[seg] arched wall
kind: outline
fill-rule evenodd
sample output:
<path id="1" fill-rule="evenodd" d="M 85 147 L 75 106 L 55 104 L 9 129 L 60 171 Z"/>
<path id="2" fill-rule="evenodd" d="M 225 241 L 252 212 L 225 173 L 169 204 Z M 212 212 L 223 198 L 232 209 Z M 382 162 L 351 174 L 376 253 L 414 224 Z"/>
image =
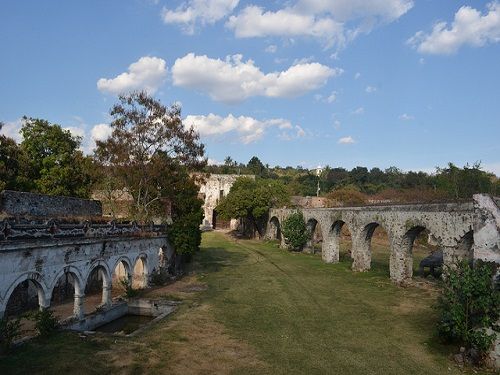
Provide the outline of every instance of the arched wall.
<path id="1" fill-rule="evenodd" d="M 69 272 L 75 281 L 75 316 L 83 317 L 83 303 L 85 286 L 89 276 L 93 269 L 102 266 L 104 279 L 104 289 L 103 302 L 111 302 L 111 288 L 113 271 L 118 263 L 122 262 L 132 269 L 132 259 L 143 258 L 145 266 L 144 285 L 147 285 L 148 278 L 152 271 L 159 268 L 159 258 L 158 249 L 163 248 L 170 251 L 171 247 L 165 235 L 151 238 L 114 238 L 105 240 L 99 239 L 82 239 L 67 241 L 47 242 L 37 241 L 18 243 L 0 244 L 0 299 L 0 317 L 3 316 L 10 295 L 18 284 L 27 279 L 33 280 L 40 285 L 40 307 L 49 307 L 54 288 L 60 277 Z"/>
<path id="2" fill-rule="evenodd" d="M 321 228 L 323 235 L 322 256 L 324 261 L 328 263 L 338 262 L 339 244 L 339 230 L 335 227 L 340 223 L 348 226 L 352 239 L 353 271 L 366 271 L 370 269 L 371 263 L 371 237 L 376 226 L 382 226 L 388 234 L 390 246 L 390 269 L 391 279 L 399 284 L 412 277 L 412 256 L 409 241 L 408 231 L 416 227 L 426 227 L 443 249 L 445 265 L 450 265 L 465 256 L 465 252 L 457 247 L 461 238 L 472 229 L 473 221 L 473 210 L 471 204 L 430 204 L 428 205 L 410 205 L 370 207 L 301 209 L 306 222 L 313 218 Z M 281 223 L 286 217 L 298 209 L 272 209 L 269 217 L 277 217 Z"/>

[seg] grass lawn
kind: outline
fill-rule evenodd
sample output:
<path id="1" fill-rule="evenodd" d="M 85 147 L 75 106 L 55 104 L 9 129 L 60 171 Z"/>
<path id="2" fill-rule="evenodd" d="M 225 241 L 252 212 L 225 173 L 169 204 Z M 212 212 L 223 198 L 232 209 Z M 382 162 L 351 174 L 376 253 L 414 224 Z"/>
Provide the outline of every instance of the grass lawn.
<path id="1" fill-rule="evenodd" d="M 36 340 L 6 357 L 0 357 L 0 374 L 69 373 L 78 374 L 91 373 L 226 374 L 449 374 L 482 373 L 474 369 L 460 370 L 448 357 L 454 349 L 440 345 L 434 335 L 435 313 L 432 307 L 437 295 L 437 285 L 426 282 L 416 282 L 414 286 L 400 288 L 393 285 L 388 278 L 388 253 L 384 246 L 373 244 L 373 270 L 366 273 L 353 273 L 347 258 L 337 264 L 324 264 L 319 255 L 292 253 L 277 248 L 277 244 L 248 240 L 233 240 L 220 233 L 204 233 L 201 253 L 196 254 L 189 276 L 170 286 L 143 291 L 144 296 L 180 299 L 184 302 L 175 314 L 147 330 L 142 336 L 133 338 L 116 337 L 99 334 L 82 339 L 76 334 L 62 333 L 44 341 Z"/>

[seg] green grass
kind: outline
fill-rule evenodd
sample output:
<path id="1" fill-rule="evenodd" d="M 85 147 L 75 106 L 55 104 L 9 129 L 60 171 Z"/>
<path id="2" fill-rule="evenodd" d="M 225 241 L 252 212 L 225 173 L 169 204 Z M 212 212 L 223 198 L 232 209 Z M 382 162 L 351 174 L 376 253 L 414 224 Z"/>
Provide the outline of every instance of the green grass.
<path id="1" fill-rule="evenodd" d="M 45 340 L 33 340 L 8 356 L 0 357 L 0 374 L 69 373 L 73 374 L 140 373 L 202 373 L 196 367 L 173 370 L 168 366 L 188 357 L 207 364 L 214 363 L 221 348 L 202 337 L 208 345 L 201 354 L 196 344 L 197 334 L 215 319 L 227 337 L 214 342 L 229 343 L 228 339 L 247 345 L 260 362 L 253 366 L 235 356 L 230 343 L 225 348 L 228 358 L 237 358 L 226 367 L 236 374 L 462 374 L 448 356 L 456 349 L 440 345 L 434 334 L 436 314 L 432 307 L 437 295 L 433 288 L 397 287 L 389 281 L 388 250 L 382 246 L 373 244 L 372 272 L 355 273 L 350 270 L 350 259 L 344 256 L 339 264 L 324 264 L 319 255 L 292 253 L 278 248 L 276 243 L 247 240 L 234 241 L 217 232 L 204 233 L 202 247 L 190 267 L 198 282 L 209 286 L 205 291 L 177 296 L 174 291 L 161 292 L 175 299 L 182 299 L 183 303 L 174 315 L 147 330 L 141 337 L 125 338 L 99 335 L 81 339 L 77 334 L 61 333 Z M 200 323 L 203 306 L 209 306 L 210 317 Z"/>
<path id="2" fill-rule="evenodd" d="M 277 244 L 252 241 L 229 242 L 219 233 L 207 233 L 204 237 L 200 263 L 205 270 L 209 287 L 203 298 L 217 309 L 217 317 L 235 336 L 250 343 L 270 367 L 269 374 L 428 374 L 461 373 L 448 359 L 451 348 L 440 345 L 434 336 L 435 312 L 431 307 L 435 300 L 435 293 L 425 289 L 395 287 L 389 280 L 388 253 L 378 245 L 373 248 L 373 270 L 366 273 L 355 273 L 350 270 L 350 262 L 346 260 L 338 264 L 324 264 L 319 256 L 288 252 L 277 248 Z"/>

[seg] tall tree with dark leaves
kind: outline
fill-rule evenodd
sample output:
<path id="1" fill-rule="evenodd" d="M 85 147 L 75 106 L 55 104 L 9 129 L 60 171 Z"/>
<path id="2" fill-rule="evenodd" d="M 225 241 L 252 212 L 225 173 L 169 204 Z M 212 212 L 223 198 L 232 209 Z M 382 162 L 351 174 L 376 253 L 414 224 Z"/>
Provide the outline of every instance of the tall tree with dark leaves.
<path id="1" fill-rule="evenodd" d="M 54 124 L 42 119 L 24 117 L 21 132 L 23 139 L 20 146 L 25 155 L 26 159 L 22 168 L 22 184 L 26 190 L 52 195 L 62 195 L 88 198 L 90 193 L 92 182 L 90 171 L 91 162 L 79 149 L 81 142 L 81 137 L 73 136 L 68 130 L 64 130 L 60 125 Z"/>
<path id="2" fill-rule="evenodd" d="M 163 200 L 168 199 L 175 200 L 178 182 L 173 188 L 172 181 L 178 181 L 180 176 L 187 176 L 186 171 L 199 171 L 207 164 L 204 155 L 204 145 L 200 142 L 198 133 L 192 128 L 187 129 L 182 124 L 180 107 L 175 105 L 167 107 L 144 92 L 134 92 L 119 97 L 119 102 L 111 108 L 110 114 L 113 118 L 111 125 L 113 134 L 106 140 L 97 142 L 95 157 L 104 167 L 108 178 L 116 180 L 115 185 L 127 190 L 132 196 L 134 200 L 131 217 L 139 221 L 144 222 L 165 214 Z"/>

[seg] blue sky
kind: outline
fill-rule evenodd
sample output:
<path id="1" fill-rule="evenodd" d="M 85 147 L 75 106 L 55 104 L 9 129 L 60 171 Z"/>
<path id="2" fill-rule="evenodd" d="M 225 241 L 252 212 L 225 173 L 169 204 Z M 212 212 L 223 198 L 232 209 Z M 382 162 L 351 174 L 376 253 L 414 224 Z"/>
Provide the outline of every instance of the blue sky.
<path id="1" fill-rule="evenodd" d="M 91 151 L 93 139 L 100 139 L 108 135 L 109 110 L 120 92 L 136 89 L 146 89 L 165 104 L 181 103 L 186 125 L 193 125 L 199 130 L 211 161 L 223 161 L 226 156 L 245 163 L 254 155 L 270 165 L 314 167 L 321 164 L 351 168 L 358 165 L 385 168 L 393 165 L 406 170 L 431 170 L 450 161 L 460 165 L 481 161 L 485 169 L 500 174 L 500 1 L 362 0 L 298 0 L 278 1 L 212 0 L 162 1 L 147 0 L 67 1 L 5 1 L 0 4 L 0 45 L 0 120 L 5 123 L 3 133 L 16 137 L 22 115 L 39 117 L 61 125 L 84 137 L 84 150 Z"/>

